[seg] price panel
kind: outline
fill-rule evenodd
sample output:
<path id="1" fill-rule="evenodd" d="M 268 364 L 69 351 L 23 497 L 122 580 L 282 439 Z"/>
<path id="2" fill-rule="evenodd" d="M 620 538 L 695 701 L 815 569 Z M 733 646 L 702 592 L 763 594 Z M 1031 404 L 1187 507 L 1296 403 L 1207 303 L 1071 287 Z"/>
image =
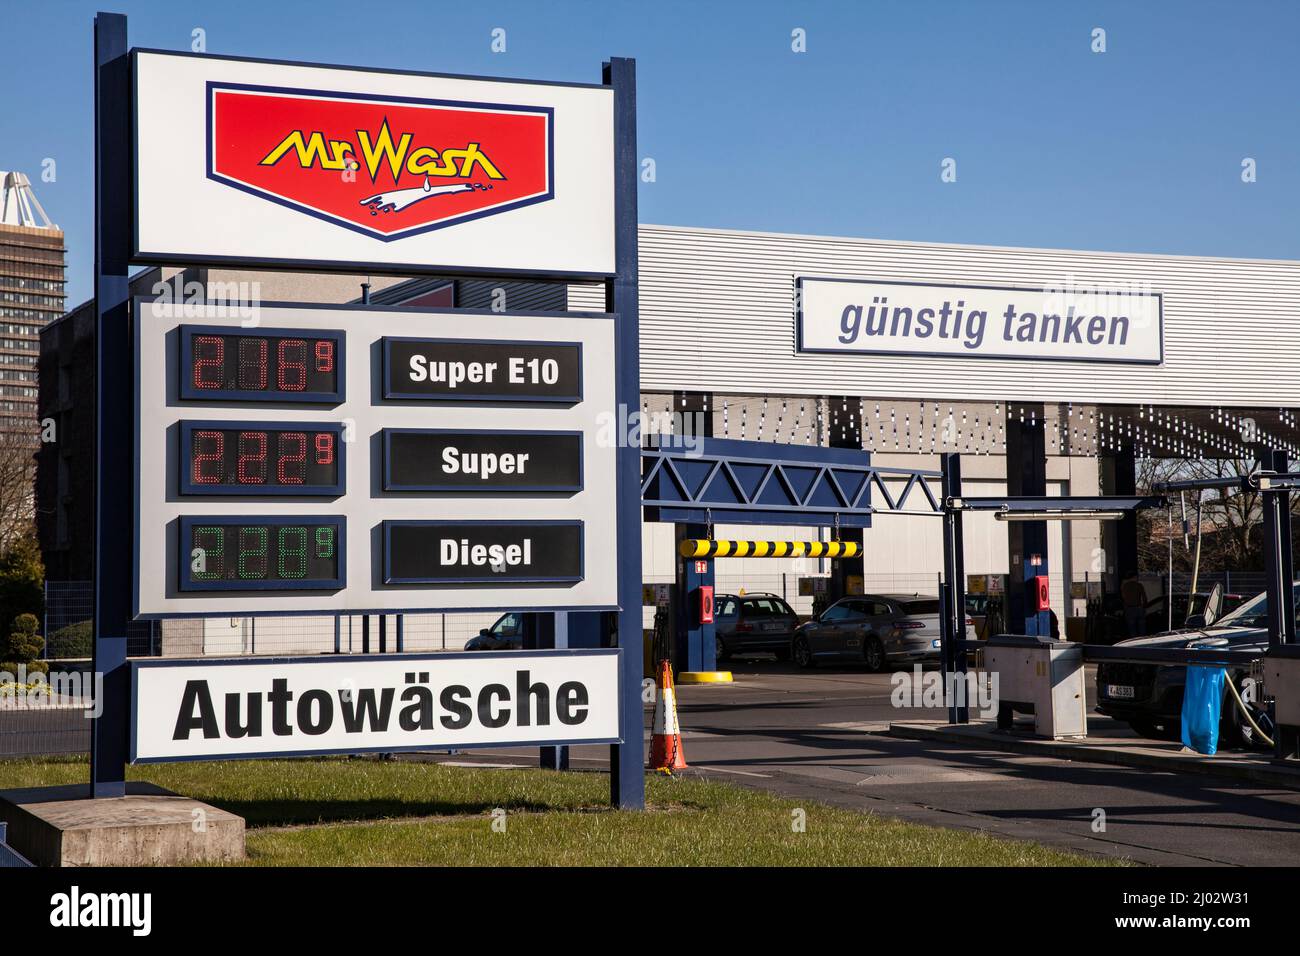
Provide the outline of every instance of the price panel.
<path id="1" fill-rule="evenodd" d="M 178 519 L 180 537 L 178 579 L 180 591 L 296 589 L 339 590 L 345 587 L 345 519 L 341 517 L 300 517 L 275 519 L 261 517 L 185 516 Z"/>
<path id="2" fill-rule="evenodd" d="M 180 395 L 183 399 L 204 401 L 225 400 L 337 404 L 344 400 L 344 337 L 342 332 L 283 329 L 235 329 L 225 326 L 183 326 L 180 330 Z"/>
<path id="3" fill-rule="evenodd" d="M 451 312 L 277 303 L 261 304 L 256 326 L 219 304 L 134 300 L 136 448 L 134 500 L 137 562 L 133 611 L 137 619 L 275 614 L 406 613 L 511 608 L 609 610 L 618 606 L 617 542 L 609 521 L 616 510 L 618 442 L 604 434 L 604 414 L 616 406 L 615 319 L 605 314 Z"/>
<path id="4" fill-rule="evenodd" d="M 185 495 L 303 495 L 338 496 L 345 493 L 345 475 L 343 429 L 341 424 L 181 421 L 180 426 L 180 492 Z"/>

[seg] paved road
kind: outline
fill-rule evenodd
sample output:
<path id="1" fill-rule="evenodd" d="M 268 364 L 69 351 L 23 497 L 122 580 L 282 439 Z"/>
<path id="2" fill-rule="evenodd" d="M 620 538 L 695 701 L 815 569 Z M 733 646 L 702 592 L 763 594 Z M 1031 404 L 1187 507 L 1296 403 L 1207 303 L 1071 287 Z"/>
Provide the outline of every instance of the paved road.
<path id="1" fill-rule="evenodd" d="M 844 668 L 800 672 L 772 661 L 732 661 L 736 684 L 677 688 L 686 757 L 695 770 L 740 784 L 935 825 L 997 833 L 1091 853 L 1162 865 L 1294 865 L 1300 858 L 1300 792 L 1192 774 L 1177 774 L 894 739 L 870 731 L 892 720 L 938 718 L 940 712 L 897 709 L 890 704 L 890 677 Z M 598 767 L 606 763 L 603 748 L 575 748 L 574 766 Z M 1094 809 L 1105 810 L 1106 832 L 1093 832 Z M 535 752 L 519 751 L 514 758 L 535 759 Z M 482 757 L 501 761 L 501 751 Z"/>
<path id="2" fill-rule="evenodd" d="M 936 825 L 999 833 L 1092 853 L 1126 857 L 1145 863 L 1291 865 L 1300 860 L 1300 792 L 1194 774 L 1163 773 L 1032 755 L 896 739 L 872 732 L 897 719 L 939 719 L 941 712 L 893 707 L 890 678 L 850 668 L 822 668 L 806 673 L 768 659 L 732 661 L 736 684 L 678 688 L 685 753 L 694 771 L 802 799 L 817 800 Z M 79 713 L 0 714 L 0 754 L 16 752 L 38 740 L 48 752 L 85 749 L 86 723 Z M 536 749 L 490 751 L 454 758 L 488 762 L 536 762 Z M 606 765 L 606 747 L 574 748 L 573 766 L 596 769 Z M 1106 811 L 1106 832 L 1092 831 L 1095 809 Z"/>

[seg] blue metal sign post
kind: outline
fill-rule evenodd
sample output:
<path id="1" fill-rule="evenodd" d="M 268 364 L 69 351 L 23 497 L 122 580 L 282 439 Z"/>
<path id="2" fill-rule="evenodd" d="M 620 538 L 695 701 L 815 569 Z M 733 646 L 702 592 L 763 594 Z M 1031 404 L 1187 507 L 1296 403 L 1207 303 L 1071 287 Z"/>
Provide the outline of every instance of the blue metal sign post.
<path id="1" fill-rule="evenodd" d="M 640 691 L 642 677 L 641 532 L 641 448 L 626 441 L 618 448 L 616 533 L 618 545 L 618 584 L 617 643 L 621 650 L 621 744 L 610 746 L 611 802 L 621 809 L 643 809 L 645 804 L 643 725 L 644 717 Z M 614 91 L 615 240 L 615 277 L 606 281 L 606 310 L 616 315 L 616 404 L 630 413 L 640 409 L 637 175 L 635 60 L 614 57 L 604 66 L 603 81 Z"/>
<path id="2" fill-rule="evenodd" d="M 132 238 L 132 203 L 130 170 L 132 97 L 127 48 L 127 22 L 124 15 L 97 13 L 95 21 L 95 231 L 94 238 L 96 329 L 96 442 L 93 672 L 103 676 L 99 716 L 93 720 L 91 743 L 91 795 L 96 798 L 125 796 L 125 768 L 128 758 L 129 670 L 127 663 L 127 625 L 131 615 L 134 515 L 121 503 L 131 500 L 133 466 L 132 343 L 128 303 L 128 261 Z"/>

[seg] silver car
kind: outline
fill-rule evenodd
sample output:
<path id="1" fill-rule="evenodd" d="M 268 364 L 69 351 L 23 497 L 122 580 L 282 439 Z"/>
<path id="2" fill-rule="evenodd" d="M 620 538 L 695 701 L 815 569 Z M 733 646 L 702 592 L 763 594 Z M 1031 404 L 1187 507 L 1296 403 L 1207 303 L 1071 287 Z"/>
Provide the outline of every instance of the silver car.
<path id="1" fill-rule="evenodd" d="M 844 597 L 831 605 L 815 620 L 802 625 L 797 631 L 792 643 L 792 656 L 799 667 L 808 668 L 825 661 L 860 661 L 873 671 L 880 671 L 891 663 L 937 661 L 940 656 L 940 634 L 939 599 L 933 595 L 910 594 L 871 594 Z M 970 616 L 965 619 L 966 639 L 975 639 Z"/>

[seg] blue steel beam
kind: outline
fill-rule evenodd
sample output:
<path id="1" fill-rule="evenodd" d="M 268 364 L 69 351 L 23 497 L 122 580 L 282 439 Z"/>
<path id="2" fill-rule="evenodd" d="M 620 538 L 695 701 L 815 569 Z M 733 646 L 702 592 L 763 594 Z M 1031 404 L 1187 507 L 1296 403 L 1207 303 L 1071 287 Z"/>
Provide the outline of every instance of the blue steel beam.
<path id="1" fill-rule="evenodd" d="M 868 454 L 860 451 L 729 440 L 704 439 L 702 450 L 669 443 L 642 449 L 642 506 L 652 510 L 647 519 L 702 523 L 708 521 L 779 523 L 868 527 L 872 515 L 880 513 L 941 514 L 942 504 L 930 483 L 940 480 L 940 472 L 872 466 Z M 892 493 L 888 483 L 902 481 L 903 487 Z M 909 501 L 919 502 L 916 510 L 904 510 Z"/>

